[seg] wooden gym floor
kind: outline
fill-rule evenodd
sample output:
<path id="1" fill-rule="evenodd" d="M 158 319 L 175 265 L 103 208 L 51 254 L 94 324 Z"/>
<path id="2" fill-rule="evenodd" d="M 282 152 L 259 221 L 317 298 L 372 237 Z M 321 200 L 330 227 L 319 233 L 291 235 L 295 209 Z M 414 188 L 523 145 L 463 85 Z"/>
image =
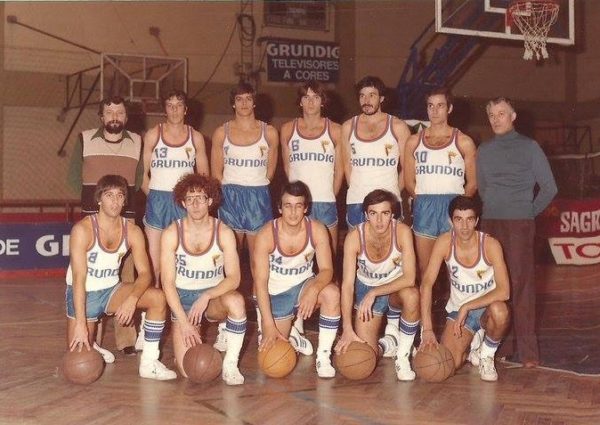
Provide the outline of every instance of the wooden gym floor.
<path id="1" fill-rule="evenodd" d="M 220 379 L 207 386 L 193 385 L 183 379 L 167 382 L 157 382 L 139 378 L 137 374 L 137 357 L 126 357 L 119 353 L 115 363 L 107 366 L 100 380 L 89 386 L 67 384 L 58 369 L 65 346 L 64 284 L 62 279 L 36 279 L 3 280 L 0 285 L 0 424 L 361 424 L 600 424 L 600 376 L 579 376 L 570 372 L 545 369 L 525 370 L 516 365 L 498 362 L 499 382 L 486 384 L 480 380 L 476 369 L 466 365 L 457 375 L 441 384 L 431 384 L 420 381 L 401 383 L 396 381 L 391 358 L 382 360 L 373 375 L 364 381 L 355 382 L 339 377 L 329 380 L 318 380 L 314 371 L 314 357 L 301 357 L 295 370 L 287 379 L 267 379 L 258 369 L 256 357 L 256 326 L 251 322 L 241 360 L 241 370 L 246 378 L 246 385 L 228 388 Z M 538 317 L 542 361 L 554 367 L 582 366 L 586 372 L 600 373 L 600 266 L 572 267 L 540 266 L 538 270 Z M 173 367 L 172 345 L 167 338 L 162 361 Z M 108 330 L 104 346 L 114 349 L 112 331 Z M 215 330 L 213 325 L 208 332 L 207 342 L 213 342 Z M 308 331 L 309 337 L 316 346 L 316 332 Z"/>

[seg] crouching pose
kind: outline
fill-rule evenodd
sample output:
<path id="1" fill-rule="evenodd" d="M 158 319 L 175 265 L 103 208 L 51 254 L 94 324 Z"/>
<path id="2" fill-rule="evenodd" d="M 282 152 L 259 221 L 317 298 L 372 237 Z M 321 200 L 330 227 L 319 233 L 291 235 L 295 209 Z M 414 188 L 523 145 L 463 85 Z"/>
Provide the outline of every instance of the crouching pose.
<path id="1" fill-rule="evenodd" d="M 148 259 L 146 253 L 145 240 L 141 229 L 121 216 L 127 197 L 128 184 L 123 177 L 115 175 L 106 175 L 98 181 L 95 193 L 95 199 L 99 206 L 98 213 L 85 217 L 73 227 L 70 239 L 70 262 L 66 278 L 67 285 L 66 298 L 68 343 L 71 350 L 86 348 L 91 349 L 99 318 L 105 314 L 114 315 L 121 325 L 130 325 L 135 311 L 139 309 L 146 311 L 145 336 L 139 368 L 140 377 L 161 380 L 176 379 L 176 373 L 166 368 L 159 360 L 159 344 L 165 324 L 167 306 L 163 291 L 149 287 L 152 278 Z M 120 282 L 119 272 L 122 261 L 130 249 L 138 275 L 134 282 Z"/>
<path id="2" fill-rule="evenodd" d="M 196 174 L 188 174 L 181 178 L 174 188 L 174 197 L 176 202 L 185 208 L 187 216 L 174 222 L 166 229 L 161 238 L 161 269 L 163 286 L 172 314 L 174 351 L 180 373 L 184 376 L 183 359 L 185 352 L 192 346 L 202 343 L 198 329 L 204 315 L 210 321 L 216 322 L 226 320 L 226 352 L 223 362 L 222 377 L 227 385 L 239 385 L 244 383 L 244 378 L 238 368 L 239 356 L 246 330 L 246 314 L 243 296 L 237 291 L 240 281 L 240 269 L 234 233 L 229 227 L 208 213 L 217 209 L 220 201 L 220 184 L 216 179 Z"/>

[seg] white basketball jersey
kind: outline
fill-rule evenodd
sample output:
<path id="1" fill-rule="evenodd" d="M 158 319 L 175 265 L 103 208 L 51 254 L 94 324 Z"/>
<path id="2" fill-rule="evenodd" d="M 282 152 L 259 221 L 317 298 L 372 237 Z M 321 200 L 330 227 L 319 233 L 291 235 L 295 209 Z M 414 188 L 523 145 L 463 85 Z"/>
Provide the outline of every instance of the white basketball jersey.
<path id="1" fill-rule="evenodd" d="M 419 137 L 419 142 L 414 152 L 415 164 L 416 187 L 415 194 L 464 194 L 465 174 L 465 163 L 464 158 L 458 147 L 458 141 L 459 130 L 454 128 L 451 139 L 446 145 L 438 147 L 431 147 L 426 144 L 424 135 L 426 131 L 421 131 Z"/>
<path id="2" fill-rule="evenodd" d="M 93 234 L 93 243 L 91 247 L 87 252 L 87 273 L 85 281 L 85 286 L 86 292 L 96 291 L 113 287 L 117 285 L 120 281 L 120 277 L 119 272 L 122 260 L 129 248 L 127 236 L 127 223 L 126 219 L 121 217 L 122 224 L 121 241 L 115 250 L 108 250 L 102 246 L 99 236 L 99 231 L 97 219 L 97 213 L 89 216 L 92 224 Z M 69 265 L 66 276 L 66 281 L 67 285 L 73 285 L 73 274 L 71 264 Z"/>
<path id="3" fill-rule="evenodd" d="M 182 219 L 176 220 L 179 239 L 178 246 L 176 250 L 176 267 L 175 286 L 180 289 L 191 290 L 201 290 L 211 288 L 218 285 L 224 278 L 224 256 L 223 251 L 218 241 L 219 220 L 213 217 L 213 231 L 211 244 L 205 251 L 197 254 L 193 254 L 188 251 L 185 246 L 183 223 Z"/>
<path id="4" fill-rule="evenodd" d="M 472 266 L 468 266 L 461 263 L 456 256 L 456 245 L 454 232 L 452 232 L 451 247 L 451 251 L 446 261 L 447 268 L 450 282 L 450 297 L 445 308 L 447 312 L 458 311 L 461 306 L 467 302 L 480 297 L 493 290 L 496 286 L 494 275 L 494 270 L 490 263 L 486 260 L 484 247 L 486 234 L 481 232 L 477 232 L 478 236 L 479 252 L 478 258 Z"/>
<path id="5" fill-rule="evenodd" d="M 175 185 L 183 174 L 194 173 L 196 150 L 193 142 L 192 127 L 188 126 L 188 136 L 184 144 L 177 146 L 170 144 L 164 140 L 162 124 L 159 124 L 159 137 L 156 145 L 153 150 L 150 168 L 151 177 L 149 185 L 149 189 L 165 191 L 172 191 Z"/>
<path id="6" fill-rule="evenodd" d="M 261 133 L 257 141 L 252 144 L 247 146 L 237 145 L 232 142 L 229 135 L 229 122 L 224 124 L 225 136 L 223 144 L 223 152 L 224 164 L 222 184 L 235 184 L 245 186 L 265 186 L 269 184 L 267 176 L 268 159 L 269 145 L 265 137 L 266 127 L 266 123 L 260 121 L 261 129 Z"/>
<path id="7" fill-rule="evenodd" d="M 298 129 L 298 120 L 294 120 L 293 131 L 292 135 L 288 143 L 289 151 L 289 181 L 302 181 L 309 187 L 313 202 L 336 202 L 333 186 L 335 154 L 335 146 L 329 132 L 329 119 L 325 119 L 325 127 L 322 134 L 313 138 L 309 138 L 301 135 Z"/>
<path id="8" fill-rule="evenodd" d="M 392 234 L 390 247 L 387 256 L 381 260 L 377 261 L 370 260 L 366 250 L 365 227 L 366 223 L 362 223 L 357 227 L 359 234 L 361 250 L 357 260 L 358 269 L 357 270 L 357 278 L 363 283 L 368 286 L 379 286 L 390 282 L 403 275 L 403 268 L 402 253 L 398 246 L 396 228 L 396 221 L 392 220 L 390 225 Z"/>
<path id="9" fill-rule="evenodd" d="M 358 117 L 353 118 L 350 140 L 351 156 L 351 173 L 347 197 L 347 204 L 361 204 L 367 194 L 376 189 L 385 189 L 396 195 L 399 201 L 401 200 L 398 182 L 399 144 L 392 131 L 392 116 L 388 114 L 388 124 L 386 130 L 381 137 L 373 140 L 364 140 L 359 138 L 357 134 L 357 127 Z"/>
<path id="10" fill-rule="evenodd" d="M 279 247 L 278 234 L 278 219 L 272 221 L 273 234 L 275 245 L 274 249 L 269 256 L 269 272 L 268 291 L 270 295 L 277 295 L 293 287 L 314 276 L 313 267 L 315 252 L 311 229 L 311 220 L 305 217 L 306 229 L 305 245 L 297 254 L 291 255 L 284 254 Z"/>

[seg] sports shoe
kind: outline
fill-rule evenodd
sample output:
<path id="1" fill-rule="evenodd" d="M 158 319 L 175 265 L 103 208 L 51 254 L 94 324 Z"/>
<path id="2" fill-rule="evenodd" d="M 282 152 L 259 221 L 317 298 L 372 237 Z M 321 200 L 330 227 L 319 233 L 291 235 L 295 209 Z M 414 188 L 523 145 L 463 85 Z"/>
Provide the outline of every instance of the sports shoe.
<path id="1" fill-rule="evenodd" d="M 222 372 L 222 378 L 225 383 L 232 386 L 237 385 L 242 385 L 244 382 L 244 376 L 240 372 L 236 363 L 226 364 L 224 362 Z"/>
<path id="2" fill-rule="evenodd" d="M 492 382 L 497 381 L 498 377 L 497 371 L 496 371 L 493 357 L 485 357 L 480 359 L 479 368 L 480 378 L 484 381 Z"/>
<path id="3" fill-rule="evenodd" d="M 386 325 L 384 337 L 380 338 L 378 342 L 383 349 L 383 357 L 392 358 L 396 356 L 398 347 L 398 343 L 400 338 L 400 330 L 396 327 L 392 325 Z"/>
<path id="4" fill-rule="evenodd" d="M 309 356 L 313 354 L 313 347 L 311 343 L 307 338 L 300 334 L 296 328 L 292 326 L 289 338 L 289 341 L 294 349 L 299 353 L 304 355 Z"/>
<path id="5" fill-rule="evenodd" d="M 93 348 L 93 349 L 100 353 L 102 356 L 105 363 L 110 364 L 114 363 L 115 361 L 115 356 L 112 352 L 108 350 L 103 348 L 96 343 L 94 341 Z"/>
<path id="6" fill-rule="evenodd" d="M 213 345 L 214 348 L 220 352 L 226 352 L 227 348 L 227 336 L 225 328 L 225 325 L 220 323 L 218 327 L 218 330 L 215 342 Z"/>
<path id="7" fill-rule="evenodd" d="M 316 361 L 316 368 L 318 377 L 323 378 L 331 378 L 335 377 L 336 371 L 334 367 L 332 366 L 331 361 L 329 356 L 330 354 L 329 352 L 325 352 L 321 354 L 323 355 L 318 355 Z"/>
<path id="8" fill-rule="evenodd" d="M 468 355 L 467 359 L 471 364 L 475 366 L 479 366 L 480 356 L 479 349 L 484 339 L 484 329 L 479 329 L 474 335 L 470 345 L 470 351 Z"/>
<path id="9" fill-rule="evenodd" d="M 141 360 L 139 368 L 139 375 L 143 378 L 153 379 L 162 381 L 165 380 L 172 380 L 177 378 L 176 372 L 170 370 L 158 360 Z"/>
<path id="10" fill-rule="evenodd" d="M 411 381 L 415 380 L 416 374 L 412 369 L 409 360 L 409 355 L 407 354 L 396 358 L 395 363 L 395 367 L 398 381 Z"/>

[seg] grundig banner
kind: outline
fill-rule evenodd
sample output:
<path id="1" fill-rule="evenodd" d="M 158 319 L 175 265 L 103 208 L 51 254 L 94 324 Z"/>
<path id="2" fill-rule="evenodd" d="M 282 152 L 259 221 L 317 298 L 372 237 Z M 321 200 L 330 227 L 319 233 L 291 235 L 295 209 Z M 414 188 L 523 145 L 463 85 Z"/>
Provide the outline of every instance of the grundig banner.
<path id="1" fill-rule="evenodd" d="M 268 81 L 277 82 L 302 82 L 310 80 L 314 80 L 326 83 L 338 81 L 339 73 L 339 45 L 335 43 L 312 41 L 275 39 L 267 42 L 266 49 L 268 65 Z"/>

